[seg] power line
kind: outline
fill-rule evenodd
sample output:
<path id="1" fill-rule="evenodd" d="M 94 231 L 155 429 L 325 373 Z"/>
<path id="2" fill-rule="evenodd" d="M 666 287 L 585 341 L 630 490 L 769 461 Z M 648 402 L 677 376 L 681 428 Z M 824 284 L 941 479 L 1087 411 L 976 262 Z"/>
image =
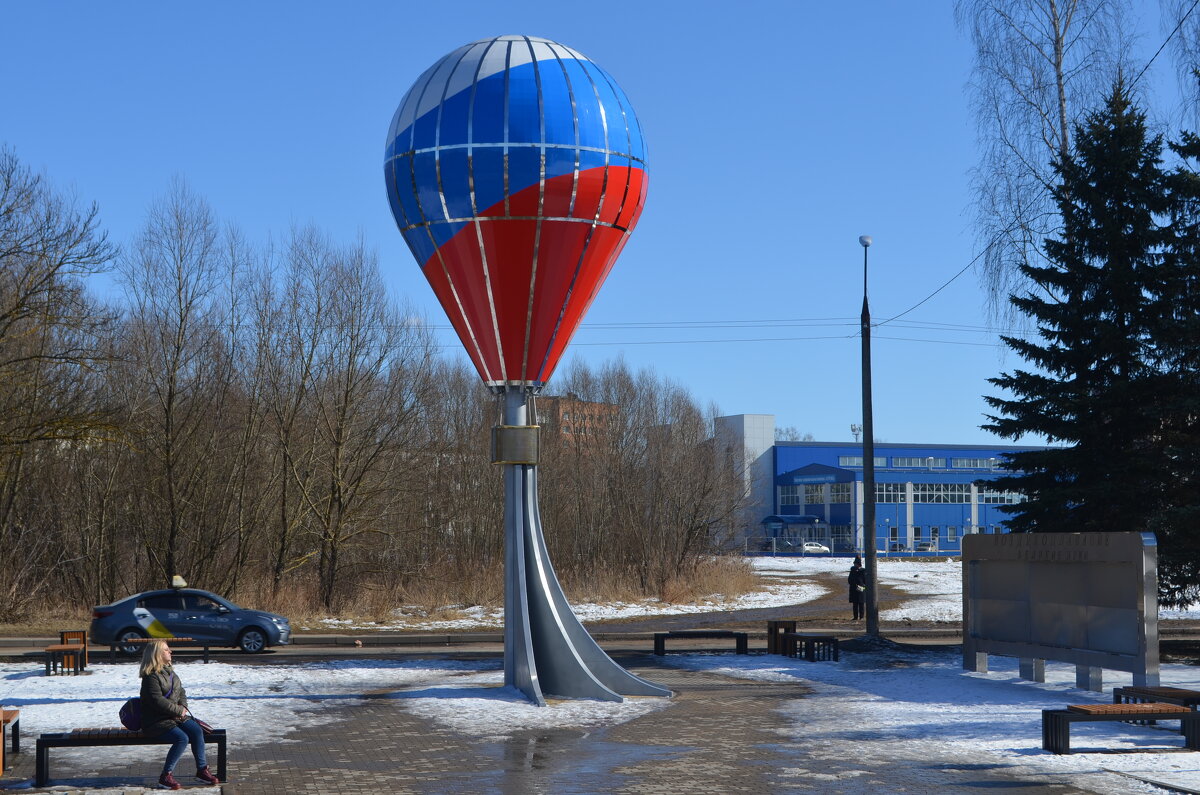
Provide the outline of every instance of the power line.
<path id="1" fill-rule="evenodd" d="M 608 323 L 592 324 L 586 323 L 580 324 L 580 331 L 608 331 L 655 330 L 662 331 L 675 330 L 686 331 L 711 329 L 764 328 L 797 328 L 858 327 L 860 321 L 856 318 L 830 318 L 823 321 L 796 319 L 780 319 L 757 321 L 679 321 Z M 929 320 L 899 322 L 897 327 L 919 329 L 1004 334 L 1014 334 L 1025 333 L 1020 329 L 960 323 L 951 323 Z M 437 331 L 450 331 L 454 328 L 448 324 L 429 324 L 426 328 Z"/>
<path id="2" fill-rule="evenodd" d="M 953 276 L 924 298 L 906 310 L 894 316 L 875 325 L 882 326 L 890 323 L 900 318 L 924 304 L 960 277 L 978 261 L 988 249 L 986 245 L 972 260 Z"/>

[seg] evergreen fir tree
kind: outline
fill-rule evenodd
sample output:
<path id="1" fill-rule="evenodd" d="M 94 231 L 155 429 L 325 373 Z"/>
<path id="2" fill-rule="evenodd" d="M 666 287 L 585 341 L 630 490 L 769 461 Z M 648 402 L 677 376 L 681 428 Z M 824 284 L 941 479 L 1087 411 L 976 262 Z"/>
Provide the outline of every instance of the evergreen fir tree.
<path id="1" fill-rule="evenodd" d="M 1147 356 L 1155 343 L 1152 313 L 1158 299 L 1161 256 L 1167 242 L 1168 176 L 1162 166 L 1162 138 L 1148 134 L 1144 115 L 1134 107 L 1124 86 L 1118 82 L 1102 109 L 1089 115 L 1076 129 L 1074 151 L 1054 164 L 1061 181 L 1054 194 L 1061 218 L 1060 236 L 1046 241 L 1047 264 L 1021 267 L 1038 290 L 1010 298 L 1015 307 L 1035 320 L 1040 339 L 1002 338 L 1029 366 L 989 380 L 1012 396 L 985 398 L 997 412 L 985 428 L 1012 440 L 1026 434 L 1043 436 L 1055 447 L 1013 455 L 1006 468 L 1015 473 L 995 480 L 991 487 L 1022 492 L 1028 501 L 1008 508 L 1012 531 L 1066 532 L 1147 530 L 1148 509 L 1163 493 L 1161 411 L 1152 398 L 1162 373 Z"/>
<path id="2" fill-rule="evenodd" d="M 1169 175 L 1170 219 L 1170 238 L 1157 272 L 1158 294 L 1151 310 L 1152 335 L 1156 342 L 1151 359 L 1159 377 L 1153 400 L 1161 427 L 1162 483 L 1159 508 L 1150 515 L 1149 528 L 1158 537 L 1160 603 L 1180 608 L 1200 601 L 1200 177 L 1195 166 L 1200 160 L 1200 138 L 1187 132 L 1170 147 L 1182 164 Z"/>

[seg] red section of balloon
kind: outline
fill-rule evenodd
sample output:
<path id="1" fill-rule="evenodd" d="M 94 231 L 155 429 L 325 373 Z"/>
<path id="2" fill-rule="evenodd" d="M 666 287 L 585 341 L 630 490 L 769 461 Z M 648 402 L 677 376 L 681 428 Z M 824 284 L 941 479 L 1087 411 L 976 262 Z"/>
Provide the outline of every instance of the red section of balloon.
<path id="1" fill-rule="evenodd" d="M 553 178 L 514 194 L 469 222 L 422 264 L 424 272 L 477 369 L 488 383 L 546 382 L 638 220 L 645 199 L 646 175 L 642 169 L 608 166 Z M 550 217 L 547 208 L 556 208 L 562 213 Z"/>

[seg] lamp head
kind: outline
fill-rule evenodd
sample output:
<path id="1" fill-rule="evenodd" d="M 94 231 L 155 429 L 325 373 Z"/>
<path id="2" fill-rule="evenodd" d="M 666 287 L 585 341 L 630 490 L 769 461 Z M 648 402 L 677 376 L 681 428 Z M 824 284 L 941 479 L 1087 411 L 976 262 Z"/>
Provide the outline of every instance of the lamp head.
<path id="1" fill-rule="evenodd" d="M 860 244 L 865 248 L 871 247 L 873 241 L 871 236 L 863 235 L 858 238 Z"/>

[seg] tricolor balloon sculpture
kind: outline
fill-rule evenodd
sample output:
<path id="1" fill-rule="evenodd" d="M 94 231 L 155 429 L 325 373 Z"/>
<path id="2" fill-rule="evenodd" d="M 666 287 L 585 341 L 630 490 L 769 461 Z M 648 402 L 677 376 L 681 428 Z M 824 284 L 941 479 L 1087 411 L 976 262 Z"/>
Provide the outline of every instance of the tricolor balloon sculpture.
<path id="1" fill-rule="evenodd" d="M 628 100 L 613 78 L 577 51 L 548 40 L 522 36 L 504 36 L 470 43 L 445 56 L 419 77 L 398 106 L 386 141 L 385 172 L 389 202 L 398 226 L 485 383 L 504 398 L 503 425 L 493 430 L 493 461 L 505 465 L 505 684 L 518 688 L 537 704 L 545 704 L 544 695 L 622 701 L 622 695 L 669 696 L 671 692 L 628 673 L 603 652 L 572 613 L 550 563 L 540 524 L 536 481 L 537 429 L 528 423 L 528 401 L 544 386 L 639 218 L 646 192 L 645 152 L 641 131 Z"/>

